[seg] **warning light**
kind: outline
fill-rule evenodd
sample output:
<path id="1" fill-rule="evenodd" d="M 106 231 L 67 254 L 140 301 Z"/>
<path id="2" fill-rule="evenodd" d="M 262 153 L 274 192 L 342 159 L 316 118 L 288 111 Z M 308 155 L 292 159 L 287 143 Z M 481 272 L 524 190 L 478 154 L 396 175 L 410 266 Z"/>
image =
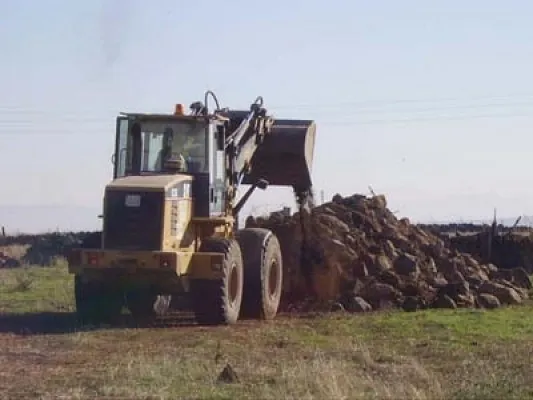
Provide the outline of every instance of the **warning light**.
<path id="1" fill-rule="evenodd" d="M 175 106 L 175 110 L 174 114 L 177 115 L 184 115 L 184 111 L 183 104 L 176 104 Z"/>

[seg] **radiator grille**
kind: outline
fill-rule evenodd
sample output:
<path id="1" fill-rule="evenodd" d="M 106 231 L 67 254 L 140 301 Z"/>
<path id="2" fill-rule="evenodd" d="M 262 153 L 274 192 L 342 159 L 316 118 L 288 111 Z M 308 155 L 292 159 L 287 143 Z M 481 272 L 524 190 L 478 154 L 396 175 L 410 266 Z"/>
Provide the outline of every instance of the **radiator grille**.
<path id="1" fill-rule="evenodd" d="M 144 250 L 151 251 L 160 249 L 162 238 L 162 225 L 164 201 L 164 195 L 162 192 L 118 191 L 109 190 L 106 195 L 104 219 L 104 247 L 109 249 L 128 250 Z M 126 204 L 126 197 L 131 195 L 136 196 L 140 196 L 140 204 L 136 207 L 128 207 Z"/>

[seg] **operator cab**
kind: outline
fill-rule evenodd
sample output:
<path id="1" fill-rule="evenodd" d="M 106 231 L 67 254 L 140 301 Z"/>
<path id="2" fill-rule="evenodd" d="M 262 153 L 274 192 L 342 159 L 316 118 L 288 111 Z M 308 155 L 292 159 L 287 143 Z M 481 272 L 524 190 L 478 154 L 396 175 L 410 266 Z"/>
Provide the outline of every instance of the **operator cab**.
<path id="1" fill-rule="evenodd" d="M 224 142 L 216 139 L 218 134 L 215 122 L 211 122 L 204 116 L 193 116 L 177 114 L 123 114 L 117 117 L 116 145 L 114 159 L 114 180 L 127 176 L 143 176 L 177 174 L 191 176 L 195 217 L 211 217 L 223 214 L 225 168 L 224 147 L 219 145 Z"/>

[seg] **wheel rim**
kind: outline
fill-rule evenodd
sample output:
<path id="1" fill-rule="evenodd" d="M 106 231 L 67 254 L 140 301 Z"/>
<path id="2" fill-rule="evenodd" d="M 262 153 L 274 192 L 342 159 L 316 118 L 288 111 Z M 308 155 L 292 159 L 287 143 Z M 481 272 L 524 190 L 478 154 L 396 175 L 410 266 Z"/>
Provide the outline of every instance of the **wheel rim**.
<path id="1" fill-rule="evenodd" d="M 239 292 L 239 278 L 238 271 L 237 267 L 235 263 L 233 263 L 229 277 L 229 296 L 231 304 L 233 304 L 236 302 Z"/>
<path id="2" fill-rule="evenodd" d="M 279 275 L 278 264 L 277 262 L 274 258 L 271 263 L 269 274 L 268 285 L 269 290 L 268 293 L 270 297 L 274 297 L 277 293 L 278 289 Z"/>

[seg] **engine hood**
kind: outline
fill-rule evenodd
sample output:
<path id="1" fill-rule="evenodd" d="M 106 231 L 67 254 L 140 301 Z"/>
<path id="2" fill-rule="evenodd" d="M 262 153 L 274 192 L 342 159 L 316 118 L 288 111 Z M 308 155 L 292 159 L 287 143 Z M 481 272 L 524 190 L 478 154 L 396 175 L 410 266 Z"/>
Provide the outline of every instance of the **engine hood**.
<path id="1" fill-rule="evenodd" d="M 192 175 L 177 174 L 175 175 L 155 175 L 133 176 L 122 177 L 114 180 L 107 184 L 106 189 L 117 190 L 125 190 L 154 191 L 166 191 L 180 183 L 192 180 Z"/>

